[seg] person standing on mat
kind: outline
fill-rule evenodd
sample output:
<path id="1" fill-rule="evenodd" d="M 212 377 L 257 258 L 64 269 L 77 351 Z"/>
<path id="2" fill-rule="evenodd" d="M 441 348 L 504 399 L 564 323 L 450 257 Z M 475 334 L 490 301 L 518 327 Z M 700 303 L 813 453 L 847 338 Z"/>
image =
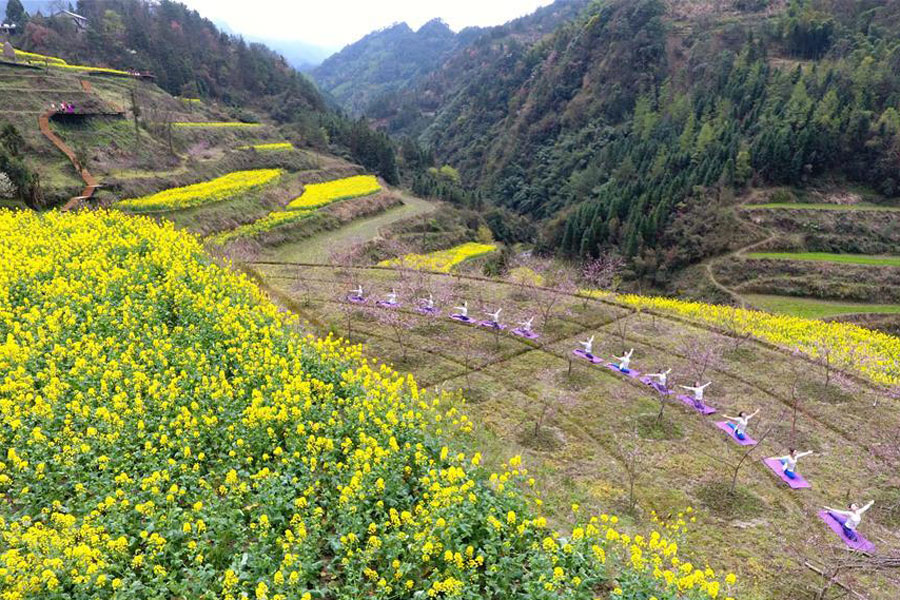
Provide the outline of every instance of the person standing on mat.
<path id="1" fill-rule="evenodd" d="M 667 378 L 669 373 L 673 370 L 670 368 L 666 370 L 656 373 L 648 374 L 648 377 L 657 379 L 659 386 L 664 389 L 668 389 L 667 386 Z"/>
<path id="2" fill-rule="evenodd" d="M 871 501 L 861 508 L 855 503 L 850 503 L 848 511 L 834 509 L 826 506 L 824 507 L 830 516 L 841 524 L 844 535 L 852 541 L 857 541 L 858 537 L 856 531 L 861 521 L 862 516 L 875 502 Z"/>
<path id="3" fill-rule="evenodd" d="M 813 454 L 813 451 L 802 452 L 798 453 L 794 448 L 790 448 L 788 455 L 780 457 L 772 457 L 781 463 L 783 472 L 786 477 L 793 480 L 797 477 L 795 472 L 797 463 L 800 458 Z"/>
<path id="4" fill-rule="evenodd" d="M 708 382 L 704 385 L 700 385 L 699 381 L 696 382 L 694 387 L 680 385 L 678 386 L 682 388 L 693 392 L 694 400 L 694 406 L 699 409 L 702 408 L 703 404 L 704 390 L 713 382 Z"/>
<path id="5" fill-rule="evenodd" d="M 629 367 L 632 355 L 633 355 L 634 350 L 633 348 L 620 357 L 615 357 L 619 362 L 618 367 L 617 367 L 620 371 L 627 372 L 629 371 Z"/>
<path id="6" fill-rule="evenodd" d="M 761 411 L 758 409 L 753 414 L 747 415 L 742 411 L 739 412 L 737 417 L 732 417 L 725 415 L 723 415 L 725 419 L 734 422 L 727 425 L 732 428 L 737 439 L 742 441 L 746 439 L 745 430 L 750 419 L 757 415 Z"/>

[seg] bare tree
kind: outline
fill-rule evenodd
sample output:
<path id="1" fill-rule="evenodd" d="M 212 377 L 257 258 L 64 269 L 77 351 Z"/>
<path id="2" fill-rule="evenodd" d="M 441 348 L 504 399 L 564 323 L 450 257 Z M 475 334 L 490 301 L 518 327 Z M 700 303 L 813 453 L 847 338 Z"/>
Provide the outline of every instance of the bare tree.
<path id="1" fill-rule="evenodd" d="M 834 348 L 828 340 L 820 339 L 814 344 L 815 352 L 815 362 L 822 368 L 824 379 L 824 384 L 826 388 L 830 385 L 835 365 Z"/>
<path id="2" fill-rule="evenodd" d="M 547 330 L 550 320 L 560 312 L 559 304 L 566 297 L 574 293 L 577 289 L 574 276 L 570 267 L 549 260 L 545 261 L 531 256 L 519 258 L 520 265 L 532 269 L 540 277 L 525 279 L 522 284 L 527 295 L 536 307 L 541 317 L 543 330 Z"/>
<path id="3" fill-rule="evenodd" d="M 756 439 L 756 444 L 744 447 L 739 457 L 736 461 L 723 456 L 713 454 L 700 448 L 701 453 L 726 466 L 730 471 L 730 478 L 729 495 L 734 496 L 736 492 L 738 476 L 742 468 L 752 453 L 757 449 L 762 446 L 762 444 L 775 429 L 785 416 L 783 411 L 778 418 L 773 420 L 768 426 Z"/>
<path id="4" fill-rule="evenodd" d="M 723 350 L 722 345 L 716 341 L 706 338 L 702 338 L 692 337 L 682 342 L 679 348 L 681 354 L 683 354 L 690 363 L 689 373 L 694 381 L 700 381 L 704 378 L 708 370 L 712 369 L 714 370 L 721 367 Z"/>
<path id="5" fill-rule="evenodd" d="M 625 264 L 624 260 L 619 256 L 615 254 L 604 254 L 599 257 L 586 262 L 583 266 L 581 272 L 581 279 L 587 283 L 591 288 L 596 289 L 613 292 L 617 291 L 622 279 L 621 275 L 621 271 Z M 586 294 L 583 298 L 583 304 L 586 308 L 589 298 Z"/>
<path id="6" fill-rule="evenodd" d="M 628 487 L 628 511 L 632 513 L 637 503 L 635 493 L 636 484 L 640 478 L 647 470 L 656 466 L 657 460 L 646 448 L 635 427 L 628 435 L 619 434 L 615 435 L 616 444 L 621 451 Z"/>
<path id="7" fill-rule="evenodd" d="M 417 317 L 403 306 L 393 307 L 382 306 L 374 309 L 374 316 L 379 323 L 392 331 L 394 340 L 401 349 L 403 362 L 408 364 L 408 351 L 410 339 L 409 331 L 416 325 Z M 410 288 L 410 279 L 399 279 L 392 284 L 392 288 L 399 298 L 412 300 L 413 294 Z"/>
<path id="8" fill-rule="evenodd" d="M 725 329 L 730 339 L 732 352 L 737 352 L 752 336 L 751 331 L 746 322 L 741 316 L 740 308 L 735 307 L 731 307 L 728 312 L 725 322 Z"/>

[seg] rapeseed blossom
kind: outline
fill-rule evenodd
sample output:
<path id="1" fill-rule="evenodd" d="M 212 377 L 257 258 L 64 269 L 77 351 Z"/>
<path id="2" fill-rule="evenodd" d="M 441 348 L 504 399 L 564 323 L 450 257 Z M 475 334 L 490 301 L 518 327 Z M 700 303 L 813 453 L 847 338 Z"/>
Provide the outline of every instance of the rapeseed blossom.
<path id="1" fill-rule="evenodd" d="M 305 210 L 322 207 L 340 200 L 364 196 L 373 194 L 381 190 L 380 184 L 374 175 L 360 175 L 326 182 L 308 185 L 301 196 L 295 199 L 287 205 L 287 210 Z"/>
<path id="2" fill-rule="evenodd" d="M 378 266 L 394 267 L 398 266 L 406 268 L 425 270 L 446 273 L 459 264 L 467 260 L 492 252 L 498 248 L 494 245 L 470 242 L 455 247 L 426 254 L 408 254 L 402 257 L 381 261 Z"/>
<path id="3" fill-rule="evenodd" d="M 492 475 L 451 445 L 473 425 L 450 396 L 425 394 L 413 379 L 363 357 L 360 347 L 301 335 L 297 319 L 279 311 L 247 279 L 209 260 L 197 239 L 166 224 L 117 212 L 45 213 L 0 211 L 0 448 L 0 597 L 10 599 L 132 599 L 158 597 L 306 600 L 316 597 L 399 599 L 513 597 L 592 599 L 594 590 L 615 588 L 623 598 L 709 598 L 730 589 L 710 569 L 679 560 L 676 541 L 685 523 L 654 523 L 653 532 L 629 537 L 611 516 L 580 518 L 571 537 L 549 530 L 526 483 L 528 472 L 519 456 Z"/>
<path id="4" fill-rule="evenodd" d="M 280 169 L 256 169 L 258 170 L 239 171 L 205 182 L 166 190 L 147 196 L 119 201 L 115 206 L 135 212 L 168 211 L 182 209 L 222 201 L 272 182 L 279 178 L 284 172 Z"/>

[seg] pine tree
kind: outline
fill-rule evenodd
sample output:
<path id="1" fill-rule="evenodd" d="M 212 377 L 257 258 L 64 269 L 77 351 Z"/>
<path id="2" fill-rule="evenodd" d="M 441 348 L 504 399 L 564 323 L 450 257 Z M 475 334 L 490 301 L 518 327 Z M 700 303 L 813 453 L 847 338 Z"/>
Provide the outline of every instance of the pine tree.
<path id="1" fill-rule="evenodd" d="M 17 29 L 22 29 L 28 20 L 28 15 L 23 5 L 20 0 L 8 0 L 6 8 L 6 22 L 17 25 Z"/>

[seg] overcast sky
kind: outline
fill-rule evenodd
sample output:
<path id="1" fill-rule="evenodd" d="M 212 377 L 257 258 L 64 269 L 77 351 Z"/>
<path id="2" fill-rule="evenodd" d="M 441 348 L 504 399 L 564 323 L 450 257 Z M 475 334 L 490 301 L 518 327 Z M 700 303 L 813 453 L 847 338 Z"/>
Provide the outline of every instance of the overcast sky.
<path id="1" fill-rule="evenodd" d="M 484 26 L 497 25 L 530 13 L 540 6 L 550 4 L 552 0 L 180 0 L 211 20 L 227 24 L 235 33 L 274 40 L 296 40 L 332 49 L 338 49 L 357 40 L 372 31 L 404 20 L 414 29 L 434 18 L 442 18 L 455 31 L 468 26 Z"/>

